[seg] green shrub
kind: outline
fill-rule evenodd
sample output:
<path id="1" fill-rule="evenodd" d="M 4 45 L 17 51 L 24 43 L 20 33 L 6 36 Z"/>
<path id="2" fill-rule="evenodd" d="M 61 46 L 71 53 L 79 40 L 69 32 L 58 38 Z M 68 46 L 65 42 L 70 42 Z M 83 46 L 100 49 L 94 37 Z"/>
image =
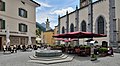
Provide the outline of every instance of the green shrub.
<path id="1" fill-rule="evenodd" d="M 90 48 L 90 46 L 85 46 L 86 49 Z"/>
<path id="2" fill-rule="evenodd" d="M 91 54 L 91 58 L 97 58 L 97 56 L 95 54 Z"/>
<path id="3" fill-rule="evenodd" d="M 80 48 L 85 48 L 85 46 L 80 46 Z"/>
<path id="4" fill-rule="evenodd" d="M 93 61 L 97 60 L 97 56 L 95 54 L 91 54 L 91 61 Z"/>
<path id="5" fill-rule="evenodd" d="M 99 49 L 99 52 L 102 53 L 106 53 L 108 50 L 109 49 L 103 47 Z"/>

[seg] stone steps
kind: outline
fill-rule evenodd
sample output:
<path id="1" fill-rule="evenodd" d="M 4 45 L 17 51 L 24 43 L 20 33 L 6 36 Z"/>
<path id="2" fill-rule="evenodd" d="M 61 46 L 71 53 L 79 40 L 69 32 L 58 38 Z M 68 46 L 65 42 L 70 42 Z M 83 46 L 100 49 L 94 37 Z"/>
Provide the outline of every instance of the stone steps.
<path id="1" fill-rule="evenodd" d="M 28 57 L 32 60 L 39 60 L 46 61 L 57 60 L 64 59 L 68 57 L 68 55 L 62 54 L 61 56 L 53 57 L 42 57 L 30 56 Z"/>
<path id="2" fill-rule="evenodd" d="M 65 55 L 62 55 L 58 57 L 53 57 L 49 58 L 43 57 L 39 57 L 35 58 L 34 56 L 30 56 L 31 61 L 30 59 L 28 62 L 38 63 L 47 64 L 51 64 L 64 62 L 68 62 L 73 60 L 74 56 L 70 56 L 63 54 Z"/>

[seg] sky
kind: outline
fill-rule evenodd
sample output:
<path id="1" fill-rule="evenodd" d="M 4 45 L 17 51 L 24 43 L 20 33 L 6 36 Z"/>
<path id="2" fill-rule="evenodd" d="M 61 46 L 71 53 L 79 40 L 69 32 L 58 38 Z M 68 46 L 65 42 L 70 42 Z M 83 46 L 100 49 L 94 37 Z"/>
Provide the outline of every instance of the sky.
<path id="1" fill-rule="evenodd" d="M 58 24 L 58 15 L 62 16 L 66 14 L 66 11 L 68 11 L 68 13 L 69 13 L 75 10 L 77 5 L 79 8 L 79 0 L 33 0 L 35 1 L 41 5 L 41 6 L 36 8 L 36 21 L 41 24 L 41 23 L 45 23 L 47 18 L 48 18 L 50 22 L 50 26 L 53 30 L 55 25 L 56 27 Z M 97 0 L 93 0 L 95 1 Z"/>

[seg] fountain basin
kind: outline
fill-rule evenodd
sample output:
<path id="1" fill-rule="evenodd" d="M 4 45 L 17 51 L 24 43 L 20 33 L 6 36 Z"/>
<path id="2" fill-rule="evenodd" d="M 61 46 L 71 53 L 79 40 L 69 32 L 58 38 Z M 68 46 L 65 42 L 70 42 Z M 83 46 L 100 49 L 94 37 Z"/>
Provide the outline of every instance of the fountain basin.
<path id="1" fill-rule="evenodd" d="M 51 57 L 58 56 L 62 55 L 62 51 L 60 50 L 40 50 L 35 52 L 35 56 L 40 57 Z"/>

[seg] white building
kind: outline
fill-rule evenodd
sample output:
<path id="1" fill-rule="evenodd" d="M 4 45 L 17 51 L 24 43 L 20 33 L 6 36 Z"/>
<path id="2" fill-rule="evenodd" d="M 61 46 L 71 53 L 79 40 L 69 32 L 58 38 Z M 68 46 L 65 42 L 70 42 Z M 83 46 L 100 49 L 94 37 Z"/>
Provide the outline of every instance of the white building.
<path id="1" fill-rule="evenodd" d="M 116 47 L 120 41 L 120 26 L 119 28 L 120 24 L 120 0 L 99 0 L 93 3 L 92 4 L 91 0 L 80 0 L 80 8 L 76 7 L 76 10 L 70 13 L 66 12 L 66 15 L 65 15 L 61 17 L 59 16 L 58 20 L 59 22 L 59 34 L 70 32 L 79 31 L 83 31 L 96 33 L 101 34 L 107 34 L 107 37 L 99 38 L 94 38 L 92 39 L 97 40 L 99 45 L 103 45 L 102 44 L 103 41 L 107 41 L 109 46 L 114 46 Z M 79 44 L 83 44 L 83 40 L 82 38 L 79 42 Z"/>
<path id="2" fill-rule="evenodd" d="M 6 40 L 6 30 L 7 28 L 10 32 L 10 44 L 12 45 L 16 44 L 17 45 L 23 44 L 22 45 L 26 44 L 24 45 L 28 44 L 28 37 L 31 36 L 32 44 L 33 44 L 37 43 L 35 42 L 36 34 L 35 32 L 36 28 L 36 7 L 38 7 L 41 5 L 32 0 L 0 0 L 0 51 L 1 49 L 3 44 L 5 44 Z"/>

